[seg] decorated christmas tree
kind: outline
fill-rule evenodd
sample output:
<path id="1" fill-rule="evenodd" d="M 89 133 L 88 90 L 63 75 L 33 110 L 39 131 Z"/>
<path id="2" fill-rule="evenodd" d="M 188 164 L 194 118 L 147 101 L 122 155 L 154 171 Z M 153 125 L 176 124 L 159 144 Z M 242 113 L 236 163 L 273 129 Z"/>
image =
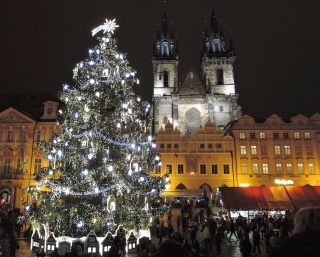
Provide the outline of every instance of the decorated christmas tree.
<path id="1" fill-rule="evenodd" d="M 24 218 L 34 224 L 45 224 L 57 235 L 80 237 L 88 234 L 92 229 L 98 235 L 103 236 L 108 231 L 114 231 L 120 224 L 127 229 L 145 229 L 150 225 L 154 216 L 160 217 L 167 211 L 167 207 L 152 209 L 151 202 L 158 198 L 169 182 L 167 175 L 162 177 L 149 175 L 157 166 L 161 166 L 160 155 L 152 149 L 156 147 L 150 129 L 151 119 L 150 106 L 147 102 L 143 102 L 133 91 L 133 85 L 140 83 L 136 76 L 136 71 L 130 67 L 125 54 L 119 53 L 117 49 L 117 40 L 111 36 L 116 27 L 115 20 L 106 20 L 105 24 L 92 31 L 93 36 L 101 30 L 105 31 L 102 36 L 97 38 L 99 42 L 97 46 L 89 50 L 89 55 L 87 59 L 77 64 L 73 71 L 73 78 L 75 82 L 73 86 L 64 84 L 60 97 L 66 106 L 58 111 L 59 116 L 57 121 L 61 131 L 51 142 L 40 142 L 39 147 L 49 161 L 49 167 L 43 167 L 35 176 L 38 190 L 34 190 L 31 196 L 35 204 L 25 206 L 28 211 Z"/>

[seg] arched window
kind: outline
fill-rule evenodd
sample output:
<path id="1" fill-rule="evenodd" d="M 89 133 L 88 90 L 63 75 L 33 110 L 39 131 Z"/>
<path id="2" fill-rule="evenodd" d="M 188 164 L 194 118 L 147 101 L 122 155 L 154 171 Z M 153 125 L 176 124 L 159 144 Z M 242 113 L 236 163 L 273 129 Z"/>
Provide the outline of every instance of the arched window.
<path id="1" fill-rule="evenodd" d="M 217 84 L 221 84 L 219 85 L 223 84 L 223 69 L 219 68 L 218 70 L 217 68 Z"/>
<path id="2" fill-rule="evenodd" d="M 165 69 L 163 73 L 164 75 L 164 81 L 163 79 L 164 83 L 164 87 L 169 87 L 169 72 L 166 70 Z"/>

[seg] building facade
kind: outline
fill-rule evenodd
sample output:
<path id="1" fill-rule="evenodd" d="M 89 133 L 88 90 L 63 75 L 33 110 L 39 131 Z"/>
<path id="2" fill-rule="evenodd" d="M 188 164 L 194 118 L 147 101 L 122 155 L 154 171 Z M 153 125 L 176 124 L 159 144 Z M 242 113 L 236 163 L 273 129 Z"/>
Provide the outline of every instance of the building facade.
<path id="1" fill-rule="evenodd" d="M 305 185 L 320 186 L 320 180 L 319 157 L 320 151 L 319 147 L 320 139 L 320 116 L 317 112 L 312 117 L 308 118 L 302 115 L 293 116 L 289 119 L 283 119 L 274 114 L 266 119 L 258 119 L 245 115 L 239 119 L 233 124 L 231 129 L 234 138 L 235 146 L 237 186 L 244 184 L 251 186 L 262 186 L 260 185 L 272 186 L 276 185 L 275 179 L 284 180 L 291 180 L 294 185 L 301 186 Z"/>
<path id="2" fill-rule="evenodd" d="M 38 142 L 43 141 L 49 141 L 59 130 L 56 123 L 58 105 L 62 103 L 56 98 L 48 94 L 0 94 L 0 198 L 2 198 L 2 207 L 23 209 L 23 203 L 32 203 L 27 191 L 37 190 L 33 175 L 44 165 L 48 165 L 48 161 L 38 149 Z"/>
<path id="3" fill-rule="evenodd" d="M 235 186 L 234 157 L 233 138 L 225 133 L 219 128 L 215 128 L 214 123 L 208 120 L 204 127 L 197 130 L 195 135 L 188 132 L 181 136 L 181 132 L 177 128 L 173 129 L 173 125 L 168 122 L 163 129 L 159 130 L 155 138 L 157 145 L 157 151 L 161 154 L 162 166 L 154 171 L 154 176 L 168 174 L 172 185 L 167 191 L 163 192 L 163 196 L 170 197 L 189 197 L 189 198 L 206 196 L 211 200 L 211 195 L 217 187 L 224 186 Z"/>
<path id="4" fill-rule="evenodd" d="M 236 58 L 231 38 L 228 50 L 226 47 L 222 25 L 220 30 L 213 11 L 212 11 L 210 30 L 206 30 L 205 36 L 203 39 L 203 48 L 201 53 L 200 68 L 192 63 L 184 76 L 179 76 L 178 71 L 178 66 L 180 58 L 178 46 L 178 41 L 174 41 L 173 32 L 170 33 L 168 28 L 166 14 L 164 14 L 162 30 L 158 32 L 157 40 L 154 44 L 154 49 L 152 57 L 152 61 L 154 81 L 153 99 L 154 131 L 158 131 L 161 127 L 163 128 L 169 121 L 183 133 L 189 132 L 195 134 L 200 125 L 204 126 L 206 121 L 210 120 L 213 121 L 216 127 L 223 128 L 228 122 L 238 119 L 242 114 L 241 108 L 237 103 L 238 95 L 235 91 L 233 64 Z"/>

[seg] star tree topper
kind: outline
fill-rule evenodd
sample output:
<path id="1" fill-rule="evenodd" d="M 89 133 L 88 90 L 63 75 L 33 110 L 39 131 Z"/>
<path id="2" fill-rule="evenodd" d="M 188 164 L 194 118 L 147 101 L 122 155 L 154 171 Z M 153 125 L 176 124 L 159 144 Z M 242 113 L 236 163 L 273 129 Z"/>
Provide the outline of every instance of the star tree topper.
<path id="1" fill-rule="evenodd" d="M 107 33 L 112 33 L 112 34 L 114 33 L 114 29 L 120 26 L 115 23 L 115 20 L 117 19 L 111 20 L 106 19 L 106 22 L 102 25 L 101 25 L 98 27 L 92 30 L 92 36 L 93 36 L 98 32 L 101 30 L 104 30 L 104 33 L 109 32 Z"/>

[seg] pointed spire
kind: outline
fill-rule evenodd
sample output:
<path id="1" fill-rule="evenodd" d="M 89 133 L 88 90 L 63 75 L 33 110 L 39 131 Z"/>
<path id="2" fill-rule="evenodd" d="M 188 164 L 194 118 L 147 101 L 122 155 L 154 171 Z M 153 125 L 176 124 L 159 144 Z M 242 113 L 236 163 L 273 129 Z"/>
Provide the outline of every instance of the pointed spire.
<path id="1" fill-rule="evenodd" d="M 230 33 L 230 50 L 229 51 L 232 56 L 236 55 L 235 54 L 233 44 L 231 33 L 231 30 Z"/>
<path id="2" fill-rule="evenodd" d="M 153 42 L 153 51 L 152 54 L 154 58 L 156 55 L 156 44 L 154 40 Z"/>
<path id="3" fill-rule="evenodd" d="M 214 19 L 214 32 L 217 37 L 217 34 L 219 34 L 219 31 L 218 24 L 215 16 Z"/>
<path id="4" fill-rule="evenodd" d="M 162 29 L 162 33 L 164 36 L 168 34 L 168 26 L 167 21 L 166 14 L 164 11 L 163 22 Z"/>
<path id="5" fill-rule="evenodd" d="M 210 29 L 210 33 L 214 33 L 214 22 L 215 18 L 214 9 L 212 9 L 211 20 Z"/>
<path id="6" fill-rule="evenodd" d="M 224 41 L 224 35 L 222 23 L 222 19 L 221 21 L 220 34 L 222 41 Z"/>

